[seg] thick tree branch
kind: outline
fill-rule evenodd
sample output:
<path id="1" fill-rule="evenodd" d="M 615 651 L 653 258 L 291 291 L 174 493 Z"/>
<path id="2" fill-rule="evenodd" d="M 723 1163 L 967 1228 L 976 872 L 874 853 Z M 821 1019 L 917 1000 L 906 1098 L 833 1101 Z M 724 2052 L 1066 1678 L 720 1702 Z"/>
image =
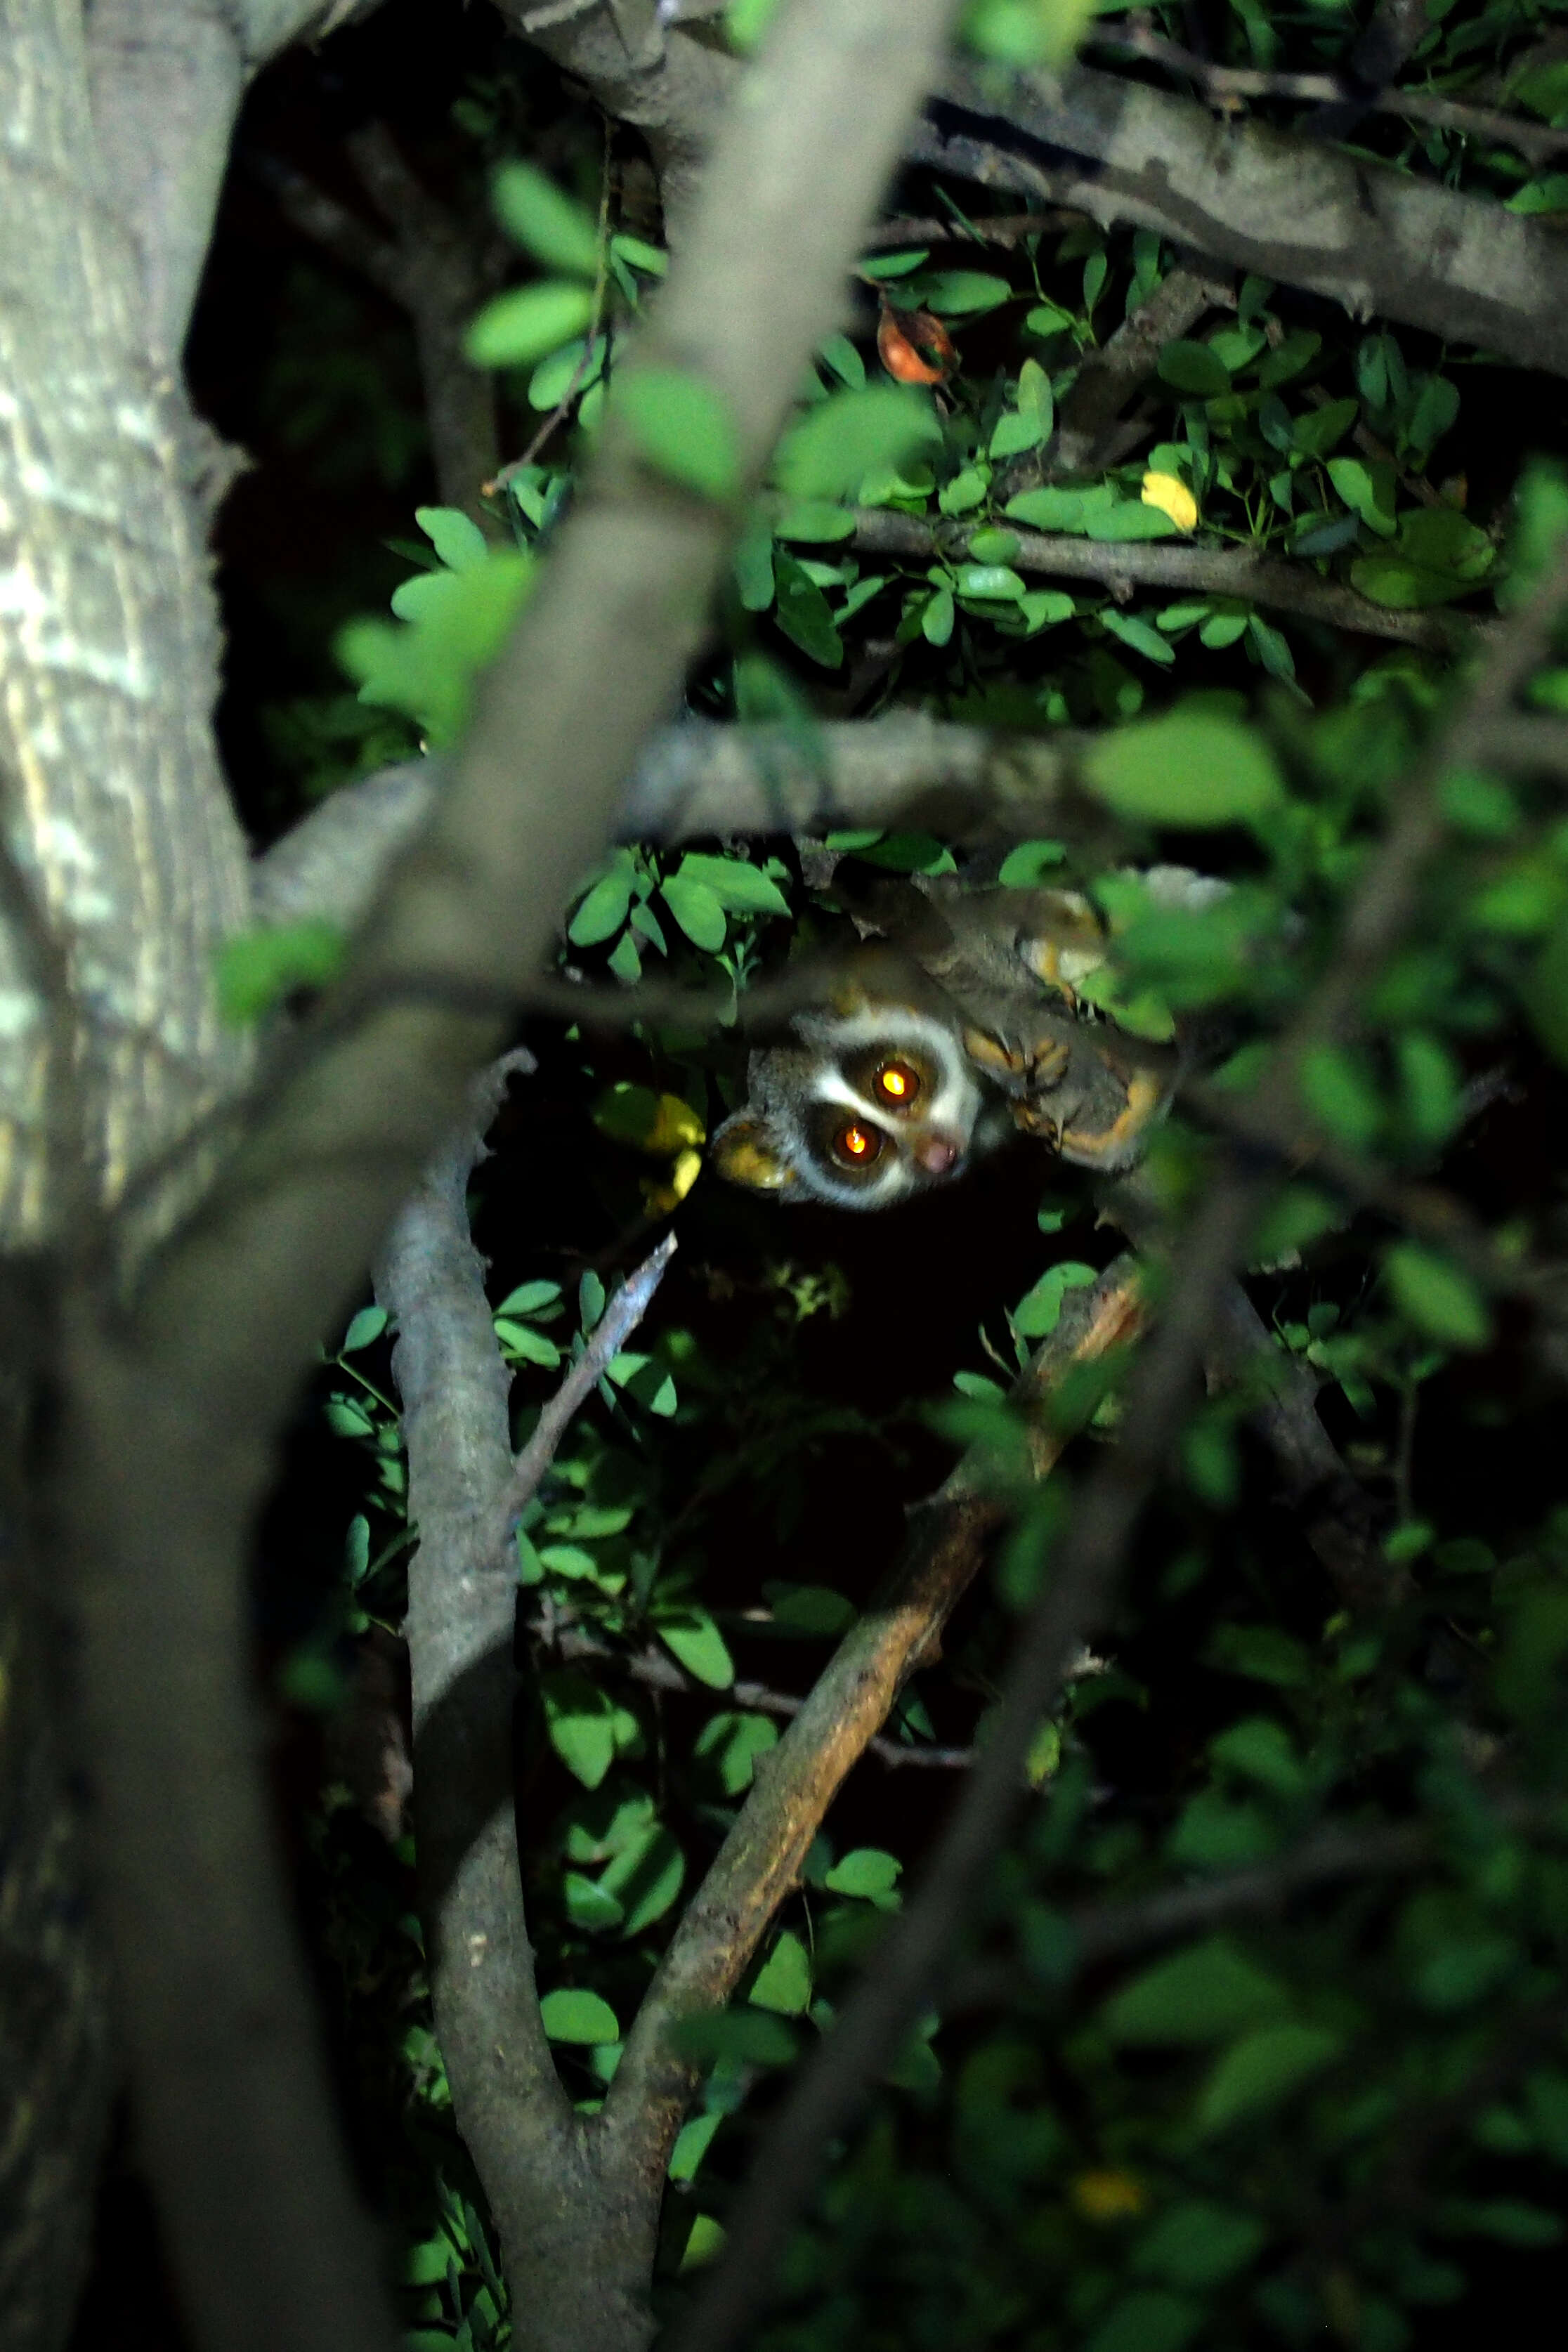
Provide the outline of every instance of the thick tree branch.
<path id="1" fill-rule="evenodd" d="M 637 762 L 615 829 L 620 839 L 670 842 L 708 835 L 791 833 L 916 821 L 957 837 L 1058 822 L 1069 809 L 1089 830 L 1105 832 L 1104 812 L 1077 794 L 1078 764 L 1091 738 L 1068 730 L 1033 739 L 935 721 L 900 710 L 871 721 L 827 723 L 803 733 L 779 727 L 739 728 L 697 719 L 651 733 Z M 321 917 L 350 929 L 361 920 L 393 856 L 416 835 L 447 768 L 446 761 L 420 761 L 379 772 L 329 796 L 258 861 L 253 872 L 255 917 L 269 924 Z"/>
<path id="2" fill-rule="evenodd" d="M 1218 124 L 1204 105 L 1079 66 L 1058 77 L 1021 77 L 1002 106 L 975 74 L 952 76 L 909 152 L 959 177 L 1088 213 L 1106 227 L 1120 222 L 1153 228 L 1194 253 L 1340 300 L 1353 318 L 1385 317 L 1558 375 L 1568 373 L 1568 257 L 1552 228 L 1499 205 L 1258 124 Z"/>
<path id="3" fill-rule="evenodd" d="M 740 62 L 723 47 L 678 23 L 665 24 L 652 0 L 498 0 L 503 17 L 575 80 L 584 84 L 605 113 L 639 130 L 646 139 L 658 174 L 666 215 L 679 238 L 681 224 L 696 202 L 702 171 L 716 129 L 740 79 Z"/>
<path id="4" fill-rule="evenodd" d="M 618 2142 L 642 2142 L 653 2157 L 673 2138 L 698 2072 L 674 2044 L 672 2031 L 687 2014 L 721 2007 L 732 1991 L 776 1908 L 796 1884 L 810 1843 L 843 1780 L 882 1725 L 906 1679 L 936 1654 L 944 1622 L 982 1564 L 987 1538 L 1006 1517 L 1006 1505 L 987 1490 L 985 1457 L 978 1447 L 968 1454 L 918 1517 L 902 1559 L 830 1661 L 775 1749 L 759 1765 L 757 1780 L 702 1885 L 683 1916 L 628 2035 L 605 2112 L 605 2130 Z M 1048 1401 L 1072 1369 L 1099 1360 L 1138 1336 L 1145 1317 L 1139 1272 L 1132 1259 L 1121 1258 L 1088 1290 L 1068 1295 L 1057 1331 L 1043 1344 L 1015 1391 L 1028 1411 L 1031 1470 L 1037 1479 L 1049 1475 L 1069 1436 L 1049 1416 Z"/>
<path id="5" fill-rule="evenodd" d="M 1153 62 L 1193 83 L 1211 102 L 1264 98 L 1314 104 L 1323 110 L 1306 124 L 1316 136 L 1342 137 L 1366 112 L 1378 112 L 1458 135 L 1510 144 L 1531 162 L 1542 162 L 1568 148 L 1568 132 L 1531 119 L 1419 92 L 1375 87 L 1364 95 L 1356 92 L 1343 77 L 1326 73 L 1292 73 L 1230 68 L 1212 63 L 1154 32 L 1150 25 L 1092 30 L 1087 46 L 1105 53 Z"/>
<path id="6" fill-rule="evenodd" d="M 246 1528 L 269 1470 L 268 1438 L 432 1150 L 462 1116 L 469 1075 L 498 1042 L 495 1018 L 398 996 L 400 973 L 435 972 L 454 989 L 516 995 L 542 960 L 574 878 L 598 852 L 642 734 L 669 705 L 728 551 L 731 512 L 647 475 L 612 425 L 507 653 L 490 675 L 426 836 L 384 890 L 337 1002 L 300 1046 L 204 1208 L 147 1272 L 131 1312 L 111 1318 L 96 1288 L 79 1284 L 68 1300 L 47 1515 L 60 1573 L 81 1591 L 89 1724 L 99 1765 L 104 1881 L 144 2140 L 202 2337 L 236 2352 L 355 2352 L 384 2342 L 369 2254 L 332 2143 L 306 1989 L 286 1927 L 241 1661 Z M 935 79 L 954 0 L 795 0 L 751 72 L 752 103 L 721 137 L 638 361 L 699 376 L 731 412 L 742 488 L 759 477 L 807 357 L 835 320 L 843 284 L 914 103 Z"/>
<path id="7" fill-rule="evenodd" d="M 146 299 L 138 314 L 148 352 L 170 375 L 176 373 L 206 254 L 238 108 L 248 80 L 263 63 L 299 38 L 323 34 L 376 4 L 376 0 L 94 0 L 85 14 L 92 116 L 106 191 L 138 248 Z"/>
<path id="8" fill-rule="evenodd" d="M 568 2105 L 543 2029 L 526 1922 L 512 1791 L 515 1576 L 493 1573 L 498 1533 L 537 1485 L 605 1360 L 636 1327 L 668 1260 L 672 1239 L 611 1299 L 591 1347 L 572 1369 L 517 1463 L 509 1442 L 509 1386 L 466 1213 L 466 1184 L 517 1055 L 494 1064 L 475 1087 L 470 1125 L 447 1145 L 396 1221 L 377 1272 L 377 1293 L 399 1328 L 394 1355 L 409 1466 L 409 1506 L 420 1539 L 410 1564 L 407 1636 L 414 1703 L 416 1815 L 420 1897 L 437 2029 L 459 2128 L 486 2189 L 516 2305 L 519 2343 L 559 2347 L 640 2341 L 642 2296 L 653 2258 L 658 2201 L 605 2196 L 588 2127 Z M 573 2245 L 591 2203 L 595 2261 L 590 2276 Z"/>

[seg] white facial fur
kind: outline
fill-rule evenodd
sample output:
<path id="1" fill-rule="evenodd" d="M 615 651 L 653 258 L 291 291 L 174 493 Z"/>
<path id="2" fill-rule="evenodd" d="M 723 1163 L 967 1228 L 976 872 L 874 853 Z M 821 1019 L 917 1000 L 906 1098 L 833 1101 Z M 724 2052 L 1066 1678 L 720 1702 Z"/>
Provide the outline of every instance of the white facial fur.
<path id="1" fill-rule="evenodd" d="M 874 1005 L 849 1015 L 814 1013 L 799 1016 L 793 1025 L 811 1052 L 805 1087 L 782 1090 L 767 1086 L 765 1070 L 753 1069 L 753 1089 L 769 1115 L 774 1137 L 808 1195 L 836 1206 L 879 1210 L 963 1172 L 984 1096 L 952 1031 L 938 1019 L 910 1008 Z M 937 1081 L 907 1122 L 850 1082 L 842 1066 L 846 1059 L 868 1047 L 892 1060 L 908 1054 L 934 1069 Z M 884 1138 L 884 1150 L 873 1167 L 859 1176 L 838 1167 L 814 1137 L 805 1113 L 817 1103 L 839 1109 Z M 935 1131 L 958 1147 L 952 1169 L 938 1176 L 918 1163 L 910 1147 L 916 1137 Z M 787 1055 L 796 1068 L 807 1057 Z"/>

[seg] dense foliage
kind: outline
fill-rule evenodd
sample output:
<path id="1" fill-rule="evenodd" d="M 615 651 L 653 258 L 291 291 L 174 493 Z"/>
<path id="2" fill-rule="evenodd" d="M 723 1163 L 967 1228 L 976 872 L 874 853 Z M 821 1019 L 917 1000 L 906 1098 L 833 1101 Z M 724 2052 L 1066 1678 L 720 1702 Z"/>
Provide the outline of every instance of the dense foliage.
<path id="1" fill-rule="evenodd" d="M 1085 219 L 985 239 L 976 189 L 914 179 L 897 194 L 920 234 L 876 242 L 777 461 L 774 483 L 742 527 L 712 656 L 689 682 L 697 713 L 784 721 L 808 751 L 820 719 L 908 706 L 995 730 L 1104 730 L 1090 837 L 1048 827 L 1013 864 L 1096 892 L 1119 937 L 1110 1011 L 1145 1034 L 1200 1014 L 1216 1024 L 1219 1086 L 1256 1076 L 1268 1045 L 1340 951 L 1342 919 L 1412 777 L 1444 814 L 1417 919 L 1360 1007 L 1354 1038 L 1318 1044 L 1302 1071 L 1309 1117 L 1271 1163 L 1277 1178 L 1248 1283 L 1279 1355 L 1308 1369 L 1350 1476 L 1324 1508 L 1371 1569 L 1353 1596 L 1327 1573 L 1316 1504 L 1286 1506 L 1257 1411 L 1266 1368 L 1216 1389 L 1143 1525 L 1119 1620 L 1042 1731 L 1019 1836 L 995 1872 L 949 2002 L 924 2021 L 792 2252 L 769 2342 L 1179 2351 L 1185 2344 L 1425 2346 L 1549 2285 L 1568 2164 L 1568 1865 L 1563 1851 L 1568 1507 L 1560 1479 L 1563 1062 L 1568 1058 L 1568 844 L 1560 753 L 1445 763 L 1443 733 L 1472 672 L 1465 625 L 1517 610 L 1566 522 L 1559 402 L 1485 355 L 1248 278 L 1167 342 L 1138 395 L 1138 434 L 1092 478 L 1042 482 L 1037 462 L 1086 357 L 1184 258 L 1146 232 L 1107 234 Z M 1094 1185 L 1026 1140 L 960 1187 L 885 1219 L 793 1212 L 719 1192 L 700 1151 L 743 1077 L 733 1025 L 529 1024 L 538 1073 L 519 1084 L 473 1195 L 521 1440 L 624 1272 L 673 1214 L 680 1254 L 632 1349 L 569 1433 L 517 1542 L 530 1658 L 518 1802 L 545 2019 L 574 2095 L 596 2098 L 683 1897 L 692 1891 L 800 1692 L 898 1551 L 904 1511 L 978 1438 L 1016 1508 L 1011 1534 L 819 1838 L 713 2053 L 672 2163 L 660 2298 L 715 2242 L 780 2071 L 830 2015 L 899 1900 L 957 1772 L 984 1735 L 1018 1613 L 1051 1570 L 1065 1491 L 1117 1436 L 1118 1398 L 1078 1401 L 1088 1425 L 1064 1472 L 1031 1490 L 1020 1472 L 1006 1385 L 1121 1237 L 1096 1221 Z M 448 124 L 403 121 L 426 165 L 489 236 L 482 190 L 527 255 L 474 330 L 474 356 L 503 371 L 504 472 L 486 525 L 417 504 L 412 384 L 373 366 L 362 324 L 367 297 L 291 256 L 274 354 L 236 423 L 309 453 L 292 494 L 324 516 L 353 482 L 308 595 L 246 540 L 246 491 L 235 503 L 239 610 L 269 606 L 276 668 L 253 694 L 246 667 L 229 731 L 265 739 L 247 772 L 261 823 L 390 754 L 447 740 L 469 682 L 527 591 L 664 260 L 620 142 L 473 33 Z M 363 2143 L 405 2235 L 410 2343 L 502 2339 L 504 2300 L 421 1987 L 406 1842 L 384 1845 L 332 1783 L 310 1827 L 315 1909 L 339 1969 Z M 575 974 L 742 989 L 833 934 L 821 865 L 788 840 L 616 851 L 567 912 L 563 960 Z M 367 1308 L 329 1369 L 319 1406 L 363 1486 L 342 1534 L 342 1587 L 279 1667 L 300 1709 L 341 1705 L 373 1628 L 395 1636 L 409 1538 L 384 1316 Z M 1149 586 L 1108 567 L 1070 584 L 1031 565 L 1030 534 L 1289 558 L 1304 586 L 1348 583 L 1380 615 L 1454 614 L 1452 648 L 1331 627 L 1304 594 L 1268 604 Z M 1568 71 L 1548 5 L 1429 4 L 1426 87 L 1568 120 Z M 1550 212 L 1568 186 L 1503 143 L 1371 117 L 1352 137 L 1413 172 Z M 1342 56 L 1351 29 L 1339 8 L 1203 11 L 1223 61 L 1299 72 Z M 722 425 L 677 380 L 643 388 L 647 455 L 678 478 L 727 497 Z M 1173 1218 L 1205 1189 L 1222 1100 L 1177 1109 L 1151 1156 Z M 359 620 L 341 641 L 358 699 L 326 676 L 330 618 L 363 609 L 381 516 L 407 517 L 391 622 Z M 1225 877 L 1230 897 L 1202 914 L 1155 909 L 1119 868 L 1175 856 Z M 965 852 L 921 833 L 836 836 L 850 869 L 952 872 Z M 1189 1934 L 1145 1905 L 1152 1888 L 1209 1889 Z M 340 36 L 322 56 L 374 79 L 381 34 Z M 1525 698 L 1541 714 L 1568 700 L 1568 667 L 1549 660 Z"/>

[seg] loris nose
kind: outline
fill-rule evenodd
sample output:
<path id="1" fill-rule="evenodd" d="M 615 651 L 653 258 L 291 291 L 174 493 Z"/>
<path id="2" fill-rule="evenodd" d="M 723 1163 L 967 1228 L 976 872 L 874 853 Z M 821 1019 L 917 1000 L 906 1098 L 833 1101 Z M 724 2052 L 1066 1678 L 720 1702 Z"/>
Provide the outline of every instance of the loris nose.
<path id="1" fill-rule="evenodd" d="M 951 1172 L 961 1156 L 961 1146 L 953 1138 L 939 1131 L 928 1130 L 921 1135 L 913 1143 L 911 1155 L 919 1168 L 934 1176 L 943 1176 Z"/>

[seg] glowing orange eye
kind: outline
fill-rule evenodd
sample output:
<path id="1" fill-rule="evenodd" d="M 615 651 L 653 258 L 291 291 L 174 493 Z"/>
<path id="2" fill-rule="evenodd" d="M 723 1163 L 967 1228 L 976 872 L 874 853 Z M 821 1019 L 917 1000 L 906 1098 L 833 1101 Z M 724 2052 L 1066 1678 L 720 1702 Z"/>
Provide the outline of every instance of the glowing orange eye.
<path id="1" fill-rule="evenodd" d="M 835 1139 L 835 1150 L 840 1160 L 847 1165 L 870 1164 L 879 1157 L 882 1149 L 882 1139 L 874 1129 L 855 1122 L 839 1130 Z"/>
<path id="2" fill-rule="evenodd" d="M 908 1065 L 895 1062 L 886 1066 L 877 1074 L 876 1086 L 880 1096 L 891 1104 L 906 1108 L 920 1093 L 920 1080 L 917 1075 Z"/>

